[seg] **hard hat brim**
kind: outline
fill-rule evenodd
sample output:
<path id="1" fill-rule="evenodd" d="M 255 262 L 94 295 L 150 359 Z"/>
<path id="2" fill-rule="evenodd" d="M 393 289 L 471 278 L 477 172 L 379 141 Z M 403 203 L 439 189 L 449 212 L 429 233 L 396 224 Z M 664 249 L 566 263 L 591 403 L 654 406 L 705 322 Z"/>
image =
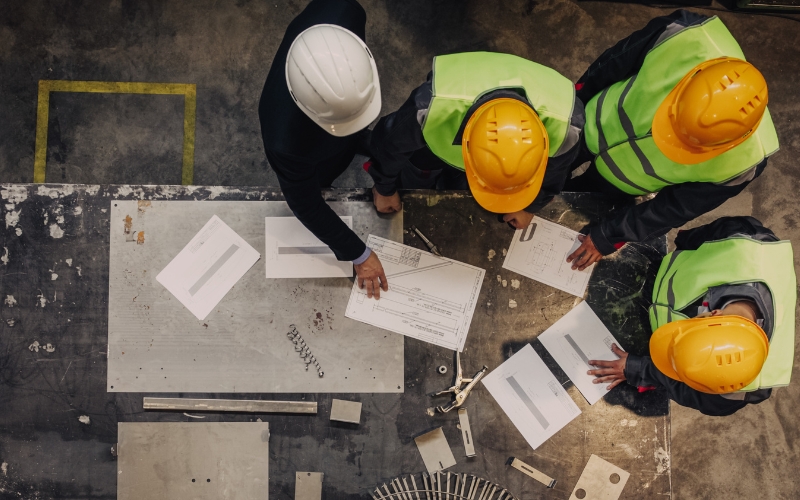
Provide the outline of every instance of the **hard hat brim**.
<path id="1" fill-rule="evenodd" d="M 672 342 L 678 326 L 674 324 L 677 321 L 673 321 L 658 328 L 652 335 L 650 339 L 649 346 L 650 357 L 658 370 L 669 378 L 680 381 L 680 378 L 673 366 L 669 356 L 669 348 Z"/>
<path id="2" fill-rule="evenodd" d="M 658 107 L 653 120 L 651 130 L 653 141 L 661 152 L 669 159 L 679 164 L 688 165 L 698 164 L 712 159 L 739 145 L 752 134 L 747 135 L 730 143 L 713 148 L 691 148 L 684 143 L 676 132 L 669 114 L 671 108 L 674 103 L 693 76 L 700 70 L 710 65 L 716 64 L 722 59 L 729 58 L 720 58 L 707 61 L 699 65 L 682 78 L 680 82 L 674 87 Z M 754 133 L 758 125 L 753 128 Z"/>
<path id="3" fill-rule="evenodd" d="M 480 184 L 470 166 L 469 162 L 465 162 L 465 169 L 468 182 L 471 192 L 474 198 L 479 205 L 490 212 L 506 214 L 521 211 L 530 205 L 536 197 L 540 191 L 546 169 L 547 157 L 545 157 L 543 164 L 537 171 L 532 181 L 528 186 L 516 191 L 512 193 L 504 193 L 500 194 L 484 187 Z"/>

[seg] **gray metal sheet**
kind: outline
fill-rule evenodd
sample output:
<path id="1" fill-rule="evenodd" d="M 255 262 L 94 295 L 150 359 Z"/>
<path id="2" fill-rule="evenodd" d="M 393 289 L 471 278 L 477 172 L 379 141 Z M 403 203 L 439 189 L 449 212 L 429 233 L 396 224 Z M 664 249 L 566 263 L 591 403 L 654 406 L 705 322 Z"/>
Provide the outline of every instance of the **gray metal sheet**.
<path id="1" fill-rule="evenodd" d="M 154 278 L 215 213 L 262 255 L 265 251 L 264 218 L 268 216 L 292 216 L 286 203 L 279 201 L 112 201 L 110 206 L 109 351 L 107 390 L 112 392 L 303 393 L 403 392 L 403 337 L 344 317 L 344 313 L 352 285 L 352 278 L 303 279 L 266 279 L 263 260 L 259 260 L 203 321 L 199 321 Z M 338 215 L 353 215 L 353 228 L 364 240 L 369 233 L 402 242 L 402 215 L 378 216 L 370 202 L 329 202 Z M 324 378 L 318 377 L 316 370 L 308 369 L 285 334 L 294 323 L 322 367 Z M 125 241 L 124 220 L 131 216 L 131 232 L 137 234 L 133 241 Z M 139 233 L 144 231 L 144 242 L 138 245 Z"/>
<path id="2" fill-rule="evenodd" d="M 268 499 L 269 427 L 268 422 L 212 423 L 188 423 L 165 422 L 161 423 L 118 423 L 117 500 L 167 499 L 174 500 L 235 500 Z"/>

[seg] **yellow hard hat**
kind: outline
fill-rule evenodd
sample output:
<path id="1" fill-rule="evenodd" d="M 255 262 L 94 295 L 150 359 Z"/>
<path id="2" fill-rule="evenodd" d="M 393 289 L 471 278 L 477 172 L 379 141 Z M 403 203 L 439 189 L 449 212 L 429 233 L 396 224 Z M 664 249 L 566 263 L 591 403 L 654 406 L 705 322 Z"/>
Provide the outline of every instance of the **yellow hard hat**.
<path id="1" fill-rule="evenodd" d="M 702 63 L 691 70 L 673 89 L 657 109 L 652 125 L 652 138 L 662 153 L 674 162 L 682 164 L 697 164 L 715 157 L 733 148 L 745 140 L 759 126 L 768 102 L 767 84 L 763 76 L 752 64 L 740 59 L 723 57 Z"/>
<path id="2" fill-rule="evenodd" d="M 549 142 L 547 131 L 535 111 L 529 106 L 519 100 L 508 98 L 491 99 L 479 107 L 468 121 L 463 134 L 462 151 L 468 183 L 475 200 L 485 209 L 497 213 L 511 213 L 519 211 L 530 205 L 540 191 L 548 158 Z"/>
<path id="3" fill-rule="evenodd" d="M 662 326 L 655 331 L 650 340 L 650 355 L 657 369 L 670 378 L 680 381 L 700 392 L 712 394 L 730 393 L 743 389 L 758 376 L 767 357 L 769 346 L 768 338 L 761 327 L 746 318 L 733 315 L 722 315 L 673 321 Z"/>

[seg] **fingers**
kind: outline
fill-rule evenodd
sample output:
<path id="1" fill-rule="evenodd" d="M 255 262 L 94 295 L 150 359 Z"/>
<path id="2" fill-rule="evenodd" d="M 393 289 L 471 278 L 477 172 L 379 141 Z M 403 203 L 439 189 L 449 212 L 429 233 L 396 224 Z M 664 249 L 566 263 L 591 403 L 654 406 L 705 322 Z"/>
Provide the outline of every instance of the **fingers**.
<path id="1" fill-rule="evenodd" d="M 619 379 L 620 378 L 616 375 L 607 375 L 609 376 L 599 377 L 593 380 L 593 383 L 598 384 L 602 383 L 615 381 Z"/>
<path id="2" fill-rule="evenodd" d="M 618 356 L 622 357 L 623 354 L 627 354 L 617 345 L 618 344 L 612 343 L 611 349 L 613 353 L 617 355 Z"/>
<path id="3" fill-rule="evenodd" d="M 581 244 L 574 252 L 567 257 L 567 263 L 571 262 L 586 252 L 586 248 L 587 248 L 585 244 Z M 573 265 L 573 269 L 575 268 Z"/>
<path id="4" fill-rule="evenodd" d="M 604 376 L 608 375 L 617 374 L 621 371 L 615 368 L 604 368 L 600 369 L 591 370 L 587 371 L 587 374 L 595 376 Z"/>
<path id="5" fill-rule="evenodd" d="M 587 363 L 592 366 L 599 367 L 604 367 L 609 368 L 614 366 L 616 362 L 617 361 L 601 360 L 591 360 Z"/>
<path id="6" fill-rule="evenodd" d="M 502 218 L 504 222 L 509 222 L 515 219 L 514 214 L 504 214 Z"/>
<path id="7" fill-rule="evenodd" d="M 374 287 L 372 278 L 367 280 L 365 280 L 365 283 L 367 291 L 367 296 L 368 298 L 372 298 L 374 294 Z"/>
<path id="8" fill-rule="evenodd" d="M 602 256 L 599 252 L 587 250 L 577 261 L 573 263 L 572 269 L 582 271 L 602 258 Z"/>
<path id="9" fill-rule="evenodd" d="M 623 382 L 623 379 L 618 379 L 605 388 L 610 391 L 612 389 L 618 385 Z"/>
<path id="10" fill-rule="evenodd" d="M 388 281 L 384 271 L 382 269 L 379 275 L 379 276 L 381 283 L 381 287 L 379 287 L 385 291 L 388 291 Z"/>
<path id="11" fill-rule="evenodd" d="M 359 275 L 357 278 L 359 288 L 362 289 L 364 289 L 365 285 L 365 279 Z"/>

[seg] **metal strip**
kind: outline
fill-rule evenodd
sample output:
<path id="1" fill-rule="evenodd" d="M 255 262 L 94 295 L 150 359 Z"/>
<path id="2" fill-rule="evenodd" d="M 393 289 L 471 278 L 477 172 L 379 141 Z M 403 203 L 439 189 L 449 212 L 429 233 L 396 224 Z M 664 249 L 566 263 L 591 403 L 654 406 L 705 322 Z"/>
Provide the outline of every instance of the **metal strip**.
<path id="1" fill-rule="evenodd" d="M 314 247 L 278 247 L 278 255 L 305 255 L 328 254 L 333 254 L 329 247 L 325 246 L 318 246 Z"/>
<path id="2" fill-rule="evenodd" d="M 231 412 L 266 413 L 282 413 L 317 414 L 317 402 L 281 401 L 241 400 L 211 399 L 156 398 L 146 396 L 143 400 L 143 410 L 198 411 Z"/>
<path id="3" fill-rule="evenodd" d="M 462 437 L 464 444 L 466 457 L 472 457 L 476 456 L 473 438 L 466 408 L 460 408 L 458 411 L 459 421 L 462 433 Z"/>
<path id="4" fill-rule="evenodd" d="M 545 485 L 549 488 L 553 488 L 557 481 L 543 473 L 514 457 L 510 465 L 520 471 L 539 482 Z"/>
<path id="5" fill-rule="evenodd" d="M 539 423 L 544 429 L 548 429 L 549 423 L 524 390 L 513 376 L 506 379 L 509 384 Z"/>

